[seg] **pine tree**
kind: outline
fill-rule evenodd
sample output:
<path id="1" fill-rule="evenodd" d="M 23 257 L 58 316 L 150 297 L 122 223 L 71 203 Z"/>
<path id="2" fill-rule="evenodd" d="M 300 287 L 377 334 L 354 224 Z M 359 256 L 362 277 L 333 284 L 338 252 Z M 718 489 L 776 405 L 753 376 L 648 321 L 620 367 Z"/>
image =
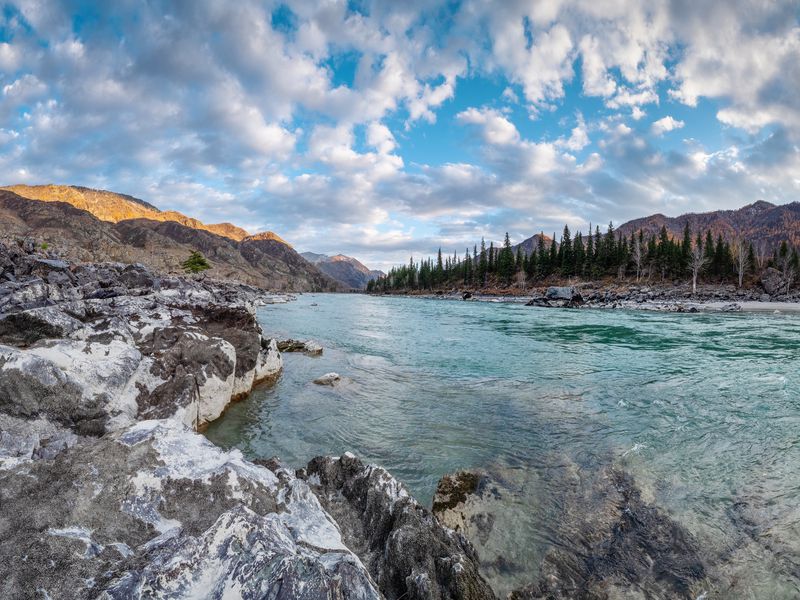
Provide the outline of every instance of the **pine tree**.
<path id="1" fill-rule="evenodd" d="M 688 267 L 692 249 L 691 246 L 692 242 L 691 237 L 691 233 L 688 220 L 684 227 L 683 240 L 681 246 L 681 263 L 679 266 L 678 271 L 685 271 Z"/>
<path id="2" fill-rule="evenodd" d="M 479 282 L 481 286 L 485 286 L 487 282 L 488 267 L 488 263 L 487 252 L 484 237 L 481 240 L 481 249 L 480 253 L 478 273 L 479 277 Z"/>
<path id="3" fill-rule="evenodd" d="M 544 278 L 547 274 L 547 259 L 548 257 L 545 245 L 543 232 L 540 232 L 537 247 L 537 268 L 536 275 Z"/>
<path id="4" fill-rule="evenodd" d="M 188 259 L 181 263 L 181 266 L 186 273 L 196 274 L 211 268 L 210 264 L 204 256 L 198 251 L 192 251 Z"/>
<path id="5" fill-rule="evenodd" d="M 497 264 L 497 272 L 499 276 L 506 285 L 509 284 L 514 273 L 514 257 L 508 233 L 506 233 L 503 247 L 498 255 Z"/>
<path id="6" fill-rule="evenodd" d="M 573 273 L 574 258 L 572 248 L 571 234 L 568 226 L 565 224 L 562 236 L 561 243 L 559 249 L 560 267 L 562 276 L 571 276 Z"/>

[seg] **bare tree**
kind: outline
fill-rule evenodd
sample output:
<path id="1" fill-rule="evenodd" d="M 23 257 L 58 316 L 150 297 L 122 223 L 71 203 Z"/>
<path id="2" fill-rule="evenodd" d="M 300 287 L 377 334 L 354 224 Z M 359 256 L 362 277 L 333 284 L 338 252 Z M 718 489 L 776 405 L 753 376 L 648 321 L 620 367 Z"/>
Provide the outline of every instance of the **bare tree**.
<path id="1" fill-rule="evenodd" d="M 761 239 L 756 242 L 755 249 L 755 254 L 757 266 L 759 271 L 763 270 L 767 262 L 767 243 L 765 239 Z"/>
<path id="2" fill-rule="evenodd" d="M 520 269 L 516 274 L 516 278 L 518 286 L 524 290 L 526 289 L 527 278 L 526 273 L 524 269 Z"/>
<path id="3" fill-rule="evenodd" d="M 707 264 L 708 260 L 704 253 L 701 245 L 695 244 L 692 250 L 690 258 L 690 267 L 692 274 L 692 293 L 696 295 L 697 280 L 699 273 Z"/>
<path id="4" fill-rule="evenodd" d="M 744 275 L 750 265 L 749 264 L 748 247 L 743 237 L 739 237 L 734 240 L 732 249 L 733 253 L 734 263 L 736 267 L 738 276 L 738 287 L 742 288 Z"/>
<path id="5" fill-rule="evenodd" d="M 634 236 L 634 241 L 632 253 L 632 258 L 636 268 L 636 280 L 638 284 L 640 278 L 643 256 L 643 254 L 640 240 L 638 236 Z"/>
<path id="6" fill-rule="evenodd" d="M 781 268 L 786 294 L 792 288 L 796 274 L 795 266 L 791 254 L 787 252 L 787 253 L 779 255 L 779 265 Z"/>

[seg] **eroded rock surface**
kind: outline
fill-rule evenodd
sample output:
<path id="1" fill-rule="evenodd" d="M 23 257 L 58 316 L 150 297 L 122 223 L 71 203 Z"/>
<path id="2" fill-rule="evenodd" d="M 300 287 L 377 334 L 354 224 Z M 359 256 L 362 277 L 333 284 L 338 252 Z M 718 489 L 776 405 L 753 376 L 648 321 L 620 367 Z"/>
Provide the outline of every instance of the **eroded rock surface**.
<path id="1" fill-rule="evenodd" d="M 445 600 L 489 599 L 495 596 L 479 572 L 476 556 L 470 543 L 460 534 L 442 526 L 432 514 L 413 499 L 398 481 L 382 468 L 365 464 L 350 454 L 339 458 L 319 457 L 309 462 L 305 477 L 319 497 L 322 504 L 339 523 L 345 543 L 360 557 L 386 597 L 408 600 L 438 599 Z"/>
<path id="2" fill-rule="evenodd" d="M 283 366 L 275 340 L 265 338 L 255 318 L 255 307 L 269 296 L 250 286 L 158 276 L 142 266 L 111 263 L 71 265 L 61 260 L 41 258 L 30 243 L 14 247 L 0 246 L 0 412 L 22 419 L 41 419 L 82 436 L 100 436 L 143 419 L 174 418 L 198 430 L 219 416 L 231 400 L 246 394 L 256 383 L 276 377 Z M 9 456 L 31 445 L 10 444 L 3 452 Z M 0 428 L 0 447 L 4 437 Z"/>
<path id="3" fill-rule="evenodd" d="M 53 460 L 32 462 L 25 468 L 0 471 L 0 558 L 4 575 L 0 580 L 0 595 L 4 598 L 48 597 L 53 598 L 310 598 L 377 599 L 381 596 L 360 560 L 345 546 L 337 526 L 308 487 L 289 470 L 277 467 L 272 470 L 246 462 L 238 451 L 225 452 L 175 421 L 144 421 L 98 440 L 80 442 Z"/>

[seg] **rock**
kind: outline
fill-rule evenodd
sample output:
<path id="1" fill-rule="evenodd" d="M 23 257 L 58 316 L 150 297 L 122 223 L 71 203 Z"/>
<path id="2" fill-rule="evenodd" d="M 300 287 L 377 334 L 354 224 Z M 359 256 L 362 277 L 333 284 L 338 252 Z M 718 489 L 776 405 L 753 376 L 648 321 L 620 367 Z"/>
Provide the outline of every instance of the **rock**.
<path id="1" fill-rule="evenodd" d="M 60 310 L 50 307 L 46 307 L 7 314 L 0 316 L 0 343 L 16 346 L 25 347 L 43 339 L 51 339 L 64 337 L 82 327 L 82 323 L 78 320 Z"/>
<path id="2" fill-rule="evenodd" d="M 558 473 L 553 489 L 559 490 L 559 497 L 551 500 L 561 511 L 553 517 L 556 524 L 551 546 L 540 563 L 538 579 L 514 591 L 509 597 L 515 600 L 532 599 L 597 599 L 602 598 L 695 599 L 707 589 L 707 562 L 695 537 L 659 508 L 645 501 L 631 476 L 618 468 L 603 467 L 591 472 L 573 465 Z M 471 539 L 488 570 L 491 565 L 505 565 L 522 573 L 534 570 L 513 563 L 512 557 L 504 557 L 497 536 L 508 536 L 509 514 L 521 510 L 536 510 L 528 498 L 520 499 L 518 491 L 527 485 L 503 474 L 468 472 L 442 478 L 434 503 L 437 516 L 449 525 L 456 526 Z"/>
<path id="3" fill-rule="evenodd" d="M 280 352 L 302 352 L 311 355 L 321 355 L 323 351 L 322 346 L 313 340 L 302 341 L 290 339 L 277 342 L 277 347 Z"/>
<path id="4" fill-rule="evenodd" d="M 766 293 L 773 296 L 786 292 L 786 282 L 781 272 L 772 267 L 768 267 L 761 276 L 761 283 Z"/>
<path id="5" fill-rule="evenodd" d="M 336 525 L 305 482 L 283 467 L 272 471 L 243 460 L 239 451 L 225 452 L 174 422 L 146 421 L 92 443 L 79 443 L 52 460 L 0 472 L 0 500 L 3 510 L 0 556 L 19 558 L 5 561 L 4 576 L 0 582 L 0 596 L 7 598 L 25 597 L 25 590 L 39 590 L 40 596 L 56 598 L 141 598 L 145 597 L 262 598 L 330 598 L 378 600 L 381 596 L 362 563 L 346 546 Z"/>
<path id="6" fill-rule="evenodd" d="M 463 536 L 440 525 L 430 512 L 415 501 L 397 480 L 382 468 L 364 464 L 352 455 L 346 454 L 340 458 L 317 457 L 308 464 L 306 478 L 325 508 L 337 521 L 344 541 L 361 559 L 385 597 L 408 600 L 447 599 L 455 600 L 490 599 L 496 597 L 478 571 L 477 558 L 471 545 Z"/>
<path id="7" fill-rule="evenodd" d="M 439 481 L 432 505 L 432 511 L 441 523 L 453 530 L 465 534 L 468 529 L 468 518 L 463 510 L 466 503 L 477 494 L 479 486 L 485 477 L 478 472 L 460 471 L 452 475 L 446 475 Z"/>
<path id="8" fill-rule="evenodd" d="M 467 291 L 462 294 L 462 300 L 467 300 L 472 299 L 473 295 L 471 292 Z"/>
<path id="9" fill-rule="evenodd" d="M 332 372 L 321 376 L 312 382 L 318 385 L 325 385 L 332 386 L 336 383 L 341 380 L 340 375 L 334 372 Z"/>
<path id="10" fill-rule="evenodd" d="M 570 301 L 575 297 L 576 291 L 574 287 L 570 286 L 551 286 L 547 288 L 545 295 L 546 299 L 551 300 L 565 300 Z"/>
<path id="11" fill-rule="evenodd" d="M 281 354 L 278 349 L 276 340 L 272 339 L 261 338 L 261 348 L 255 375 L 255 383 L 264 383 L 274 381 L 281 372 L 283 367 L 283 362 Z"/>
<path id="12" fill-rule="evenodd" d="M 545 298 L 541 297 L 537 297 L 532 299 L 525 304 L 526 306 L 543 307 L 550 307 L 553 305 Z"/>

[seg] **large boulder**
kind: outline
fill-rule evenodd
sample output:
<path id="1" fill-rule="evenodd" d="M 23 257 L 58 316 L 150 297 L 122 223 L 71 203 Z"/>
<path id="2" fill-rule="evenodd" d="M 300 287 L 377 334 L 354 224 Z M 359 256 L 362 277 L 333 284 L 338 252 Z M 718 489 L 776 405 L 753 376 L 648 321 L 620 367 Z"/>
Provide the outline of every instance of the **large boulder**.
<path id="1" fill-rule="evenodd" d="M 308 464 L 305 477 L 325 508 L 338 522 L 344 541 L 361 559 L 386 598 L 402 598 L 406 600 L 427 600 L 432 598 L 446 600 L 490 599 L 496 597 L 478 570 L 478 562 L 472 546 L 462 535 L 442 526 L 430 512 L 415 501 L 398 481 L 382 468 L 366 464 L 351 455 L 346 454 L 339 458 L 317 457 Z"/>
<path id="2" fill-rule="evenodd" d="M 772 267 L 768 267 L 763 273 L 761 279 L 761 283 L 766 293 L 772 296 L 778 295 L 787 292 L 787 287 L 785 279 L 780 271 Z"/>
<path id="3" fill-rule="evenodd" d="M 35 597 L 30 592 L 55 599 L 110 598 L 285 598 L 378 600 L 381 596 L 361 561 L 347 548 L 337 526 L 305 482 L 277 464 L 272 470 L 246 462 L 238 451 L 225 452 L 175 422 L 145 421 L 91 443 L 79 443 L 53 459 L 0 471 L 0 553 L 4 574 L 0 581 L 0 597 L 11 599 Z"/>
<path id="4" fill-rule="evenodd" d="M 581 300 L 581 295 L 574 286 L 551 286 L 546 289 L 545 298 L 549 300 L 577 301 Z"/>

